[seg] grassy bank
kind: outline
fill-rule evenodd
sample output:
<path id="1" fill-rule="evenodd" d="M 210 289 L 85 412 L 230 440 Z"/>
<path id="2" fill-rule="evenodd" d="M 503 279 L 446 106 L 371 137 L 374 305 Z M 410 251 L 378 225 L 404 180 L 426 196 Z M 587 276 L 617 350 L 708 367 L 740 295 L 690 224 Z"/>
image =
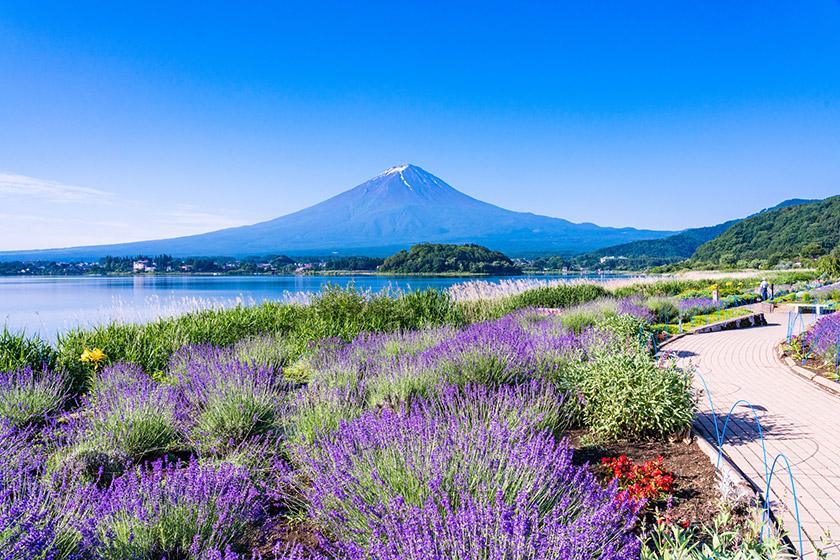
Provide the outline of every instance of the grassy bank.
<path id="1" fill-rule="evenodd" d="M 329 288 L 315 297 L 309 305 L 269 302 L 258 305 L 199 311 L 142 324 L 113 323 L 87 328 L 75 328 L 59 335 L 55 344 L 6 330 L 0 333 L 0 371 L 26 366 L 37 368 L 45 365 L 68 373 L 75 391 L 81 390 L 95 365 L 80 361 L 84 349 L 103 348 L 108 363 L 129 362 L 137 364 L 150 373 L 165 369 L 172 354 L 187 344 L 208 344 L 216 346 L 229 346 L 256 336 L 276 336 L 283 337 L 285 352 L 289 360 L 299 357 L 318 341 L 336 338 L 347 342 L 362 332 L 382 333 L 409 330 L 432 326 L 459 326 L 500 318 L 516 310 L 530 307 L 564 308 L 606 297 L 650 297 L 708 293 L 713 283 L 719 284 L 723 292 L 750 285 L 744 279 L 728 280 L 724 278 L 695 280 L 674 279 L 621 285 L 608 290 L 600 284 L 576 283 L 535 287 L 518 293 L 490 299 L 456 301 L 448 292 L 429 289 L 403 293 L 396 297 L 387 293 L 372 294 L 353 288 Z M 768 277 L 779 285 L 811 277 L 806 273 L 786 273 Z"/>
<path id="2" fill-rule="evenodd" d="M 317 341 L 335 338 L 348 341 L 363 332 L 390 332 L 445 325 L 458 326 L 478 321 L 498 318 L 514 310 L 525 307 L 562 307 L 582 303 L 605 295 L 606 291 L 597 285 L 582 285 L 546 287 L 491 301 L 455 302 L 446 292 L 429 289 L 405 293 L 394 298 L 384 293 L 372 295 L 355 289 L 328 288 L 307 305 L 267 302 L 259 305 L 207 310 L 161 319 L 145 324 L 112 323 L 88 328 L 76 328 L 60 334 L 54 346 L 37 337 L 31 338 L 4 330 L 0 339 L 0 366 L 4 371 L 26 366 L 37 368 L 45 365 L 67 372 L 72 380 L 74 391 L 82 388 L 95 365 L 79 360 L 85 349 L 101 348 L 106 354 L 108 363 L 127 362 L 138 364 L 148 373 L 163 370 L 174 352 L 187 344 L 208 344 L 216 346 L 228 346 L 252 337 L 270 335 L 282 336 L 289 359 L 300 356 Z"/>

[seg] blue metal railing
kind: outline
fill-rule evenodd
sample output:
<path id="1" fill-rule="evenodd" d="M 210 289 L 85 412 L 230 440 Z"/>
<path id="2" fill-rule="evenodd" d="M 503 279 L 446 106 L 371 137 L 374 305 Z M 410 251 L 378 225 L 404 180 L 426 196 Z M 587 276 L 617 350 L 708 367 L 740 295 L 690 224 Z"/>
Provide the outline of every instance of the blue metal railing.
<path id="1" fill-rule="evenodd" d="M 782 459 L 787 469 L 794 502 L 794 511 L 797 528 L 799 558 L 802 559 L 804 542 L 802 532 L 801 520 L 795 482 L 789 459 L 782 453 L 777 454 L 772 461 L 772 466 L 768 463 L 765 436 L 756 409 L 748 400 L 740 399 L 733 404 L 728 413 L 721 429 L 719 423 L 713 400 L 707 382 L 700 372 L 695 372 L 702 383 L 708 399 L 712 417 L 718 454 L 716 466 L 720 468 L 720 462 L 723 456 L 723 447 L 725 443 L 726 432 L 733 413 L 739 405 L 747 406 L 751 410 L 761 443 L 763 456 L 764 470 L 764 491 L 763 496 L 764 508 L 763 523 L 760 538 L 764 539 L 764 533 L 771 521 L 770 496 L 771 486 L 777 463 Z"/>

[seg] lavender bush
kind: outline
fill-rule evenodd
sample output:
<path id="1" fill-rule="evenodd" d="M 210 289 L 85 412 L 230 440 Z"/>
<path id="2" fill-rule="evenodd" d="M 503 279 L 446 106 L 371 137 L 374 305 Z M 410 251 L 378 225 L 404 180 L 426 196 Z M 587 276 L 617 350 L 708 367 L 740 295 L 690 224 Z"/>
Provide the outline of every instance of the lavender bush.
<path id="1" fill-rule="evenodd" d="M 692 316 L 699 315 L 704 315 L 713 313 L 726 307 L 725 302 L 718 300 L 716 301 L 711 298 L 699 297 L 691 297 L 693 298 L 678 299 L 676 302 L 680 317 L 684 320 L 689 320 Z"/>
<path id="2" fill-rule="evenodd" d="M 826 365 L 836 365 L 838 358 L 838 349 L 840 349 L 840 313 L 835 313 L 823 317 L 818 321 L 814 325 L 804 336 L 804 341 L 810 349 L 812 353 L 817 355 Z"/>
<path id="3" fill-rule="evenodd" d="M 308 495 L 314 517 L 333 533 L 363 544 L 375 531 L 377 520 L 375 505 L 402 502 L 420 507 L 430 499 L 445 497 L 456 504 L 462 492 L 468 492 L 481 502 L 491 502 L 499 490 L 507 504 L 512 504 L 520 494 L 527 497 L 527 506 L 545 514 L 560 505 L 572 519 L 586 510 L 591 489 L 597 486 L 588 470 L 572 466 L 572 451 L 565 442 L 558 443 L 549 432 L 533 430 L 542 419 L 527 411 L 517 410 L 514 405 L 519 399 L 515 392 L 498 393 L 475 389 L 462 396 L 457 390 L 446 390 L 436 399 L 415 401 L 410 408 L 365 413 L 355 421 L 342 423 L 337 432 L 321 434 L 313 445 L 301 447 L 298 452 L 313 483 Z M 598 494 L 605 502 L 615 499 L 615 488 Z M 502 406 L 497 403 L 506 399 L 512 399 Z"/>
<path id="4" fill-rule="evenodd" d="M 70 414 L 65 418 L 64 439 L 66 447 L 52 458 L 59 468 L 75 469 L 81 476 L 97 477 L 103 468 L 110 474 L 117 474 L 127 465 L 182 449 L 185 445 L 183 433 L 184 407 L 174 388 L 156 383 L 143 373 L 139 367 L 131 365 L 115 365 L 100 372 L 94 381 L 92 391 L 81 400 L 86 414 Z"/>
<path id="5" fill-rule="evenodd" d="M 372 508 L 376 525 L 366 547 L 352 541 L 336 544 L 332 557 L 350 560 L 472 560 L 478 558 L 489 560 L 527 560 L 546 559 L 587 560 L 628 560 L 638 558 L 640 546 L 638 540 L 632 533 L 635 517 L 633 506 L 612 501 L 613 489 L 604 490 L 591 480 L 578 490 L 583 502 L 574 509 L 562 502 L 543 514 L 529 504 L 529 497 L 522 492 L 510 504 L 500 491 L 492 500 L 481 500 L 465 492 L 453 500 L 445 496 L 430 498 L 420 505 L 412 505 L 398 499 Z"/>
<path id="6" fill-rule="evenodd" d="M 0 372 L 0 418 L 18 426 L 23 426 L 33 423 L 42 423 L 61 410 L 67 397 L 66 384 L 62 375 L 54 372 L 33 370 L 30 366 L 13 371 Z"/>
<path id="7" fill-rule="evenodd" d="M 648 323 L 653 322 L 654 318 L 654 314 L 645 304 L 643 299 L 638 296 L 631 296 L 631 297 L 620 299 L 617 305 L 617 311 L 619 314 L 623 314 L 631 316 L 643 322 Z"/>
<path id="8" fill-rule="evenodd" d="M 223 350 L 204 347 L 190 347 L 179 352 L 178 360 L 183 360 L 184 353 L 192 357 L 187 361 L 181 361 L 176 371 L 177 388 L 186 405 L 187 433 L 193 449 L 204 455 L 222 455 L 250 438 L 260 437 L 279 428 L 288 386 L 280 370 L 265 365 L 257 366 L 239 361 Z"/>
<path id="9" fill-rule="evenodd" d="M 88 555 L 105 560 L 123 560 L 129 558 L 164 558 L 201 559 L 228 552 L 242 552 L 245 548 L 248 532 L 265 514 L 264 505 L 250 480 L 247 471 L 230 465 L 203 467 L 194 460 L 185 465 L 158 460 L 149 466 L 126 473 L 97 495 L 91 514 L 93 529 L 86 537 L 83 547 Z"/>
<path id="10" fill-rule="evenodd" d="M 46 459 L 39 434 L 31 429 L 18 429 L 8 424 L 0 425 L 0 439 L 3 443 L 3 452 L 0 456 L 0 558 L 7 560 L 51 559 L 58 558 L 73 560 L 80 557 L 77 549 L 84 526 L 84 518 L 92 487 L 78 484 L 61 474 L 47 475 L 46 470 Z"/>

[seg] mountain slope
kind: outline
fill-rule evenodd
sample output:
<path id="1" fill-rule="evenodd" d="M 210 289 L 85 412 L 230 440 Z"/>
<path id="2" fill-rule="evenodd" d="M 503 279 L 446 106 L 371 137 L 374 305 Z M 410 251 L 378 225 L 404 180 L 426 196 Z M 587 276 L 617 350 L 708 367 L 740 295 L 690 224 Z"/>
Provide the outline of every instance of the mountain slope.
<path id="1" fill-rule="evenodd" d="M 607 247 L 590 252 L 586 256 L 596 258 L 604 256 L 623 256 L 628 258 L 645 257 L 663 260 L 661 264 L 689 258 L 700 245 L 718 236 L 739 220 L 732 220 L 713 226 L 688 229 L 678 234 L 659 239 L 638 241 L 620 245 Z"/>
<path id="2" fill-rule="evenodd" d="M 604 228 L 588 223 L 576 224 L 566 220 L 528 213 L 510 211 L 465 195 L 431 174 L 414 165 L 403 165 L 386 170 L 365 183 L 306 209 L 266 222 L 180 238 L 113 245 L 0 254 L 0 258 L 93 258 L 107 254 L 117 256 L 166 253 L 177 256 L 232 255 L 282 253 L 291 254 L 341 252 L 384 256 L 418 242 L 453 243 L 477 243 L 507 252 L 560 252 L 575 253 L 624 242 L 662 237 L 671 233 L 623 228 Z"/>
<path id="3" fill-rule="evenodd" d="M 840 244 L 840 195 L 820 201 L 784 207 L 758 214 L 737 223 L 718 237 L 705 243 L 697 249 L 692 258 L 709 263 L 719 263 L 723 256 L 725 260 L 738 259 L 766 259 L 793 258 L 801 256 L 805 253 L 826 252 Z"/>
<path id="4" fill-rule="evenodd" d="M 580 256 L 579 260 L 584 264 L 593 265 L 603 257 L 611 256 L 626 257 L 629 261 L 626 266 L 658 266 L 677 262 L 690 258 L 701 245 L 718 237 L 743 219 L 736 219 L 712 226 L 688 229 L 674 235 L 658 239 L 637 241 L 620 245 L 605 247 Z M 789 199 L 771 208 L 764 209 L 750 217 L 773 211 L 778 209 L 812 203 L 818 201 L 803 199 Z"/>

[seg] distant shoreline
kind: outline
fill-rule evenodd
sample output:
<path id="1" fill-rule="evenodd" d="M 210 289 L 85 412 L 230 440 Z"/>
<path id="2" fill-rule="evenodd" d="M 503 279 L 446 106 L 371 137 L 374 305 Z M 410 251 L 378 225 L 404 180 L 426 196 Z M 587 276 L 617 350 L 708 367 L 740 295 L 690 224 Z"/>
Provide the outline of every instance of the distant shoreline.
<path id="1" fill-rule="evenodd" d="M 533 271 L 524 271 L 518 274 L 454 273 L 403 273 L 368 271 L 343 271 L 323 270 L 284 274 L 251 272 L 247 273 L 201 272 L 183 272 L 123 273 L 57 274 L 0 274 L 1 278 L 31 277 L 54 278 L 81 278 L 85 277 L 98 278 L 115 277 L 119 278 L 134 277 L 140 278 L 159 277 L 275 277 L 336 276 L 407 277 L 473 278 L 500 277 L 506 277 L 515 278 L 525 276 L 590 276 L 594 275 L 605 276 L 624 276 L 638 274 L 648 274 L 641 271 L 598 271 L 594 270 L 572 271 L 553 270 Z"/>

